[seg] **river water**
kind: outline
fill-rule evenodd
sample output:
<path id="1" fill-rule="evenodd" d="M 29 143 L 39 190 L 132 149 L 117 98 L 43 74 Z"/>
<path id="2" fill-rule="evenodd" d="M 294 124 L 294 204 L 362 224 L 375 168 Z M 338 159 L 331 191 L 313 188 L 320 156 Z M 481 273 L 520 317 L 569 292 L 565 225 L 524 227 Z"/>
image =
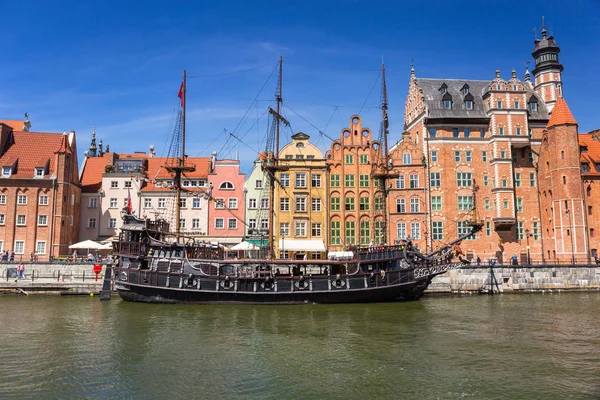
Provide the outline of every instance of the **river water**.
<path id="1" fill-rule="evenodd" d="M 157 305 L 126 303 L 115 297 L 109 302 L 102 302 L 96 297 L 0 297 L 0 398 L 79 398 L 328 399 L 443 399 L 466 398 L 493 399 L 600 399 L 600 292 L 589 293 L 535 294 L 452 297 L 429 297 L 419 302 L 357 305 L 236 306 Z"/>

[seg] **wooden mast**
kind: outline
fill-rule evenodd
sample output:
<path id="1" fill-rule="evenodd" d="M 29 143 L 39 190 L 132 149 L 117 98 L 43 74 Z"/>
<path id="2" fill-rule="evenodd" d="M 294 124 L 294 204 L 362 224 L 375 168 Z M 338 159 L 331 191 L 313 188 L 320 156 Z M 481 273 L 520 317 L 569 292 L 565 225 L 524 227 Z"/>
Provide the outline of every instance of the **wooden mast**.
<path id="1" fill-rule="evenodd" d="M 276 94 L 276 108 L 274 116 L 275 122 L 275 144 L 274 153 L 272 156 L 267 153 L 267 165 L 270 161 L 272 163 L 270 171 L 270 204 L 269 227 L 269 249 L 272 258 L 275 258 L 274 250 L 275 232 L 274 226 L 275 192 L 275 174 L 278 163 L 279 142 L 280 124 L 281 113 L 280 115 L 282 96 L 282 56 L 280 56 L 279 65 L 278 86 L 278 90 Z"/>
<path id="2" fill-rule="evenodd" d="M 186 102 L 186 69 L 183 72 L 183 79 L 179 95 L 181 100 L 182 114 L 182 122 L 181 129 L 182 127 L 181 144 L 181 153 L 174 165 L 166 165 L 165 169 L 170 172 L 174 173 L 173 184 L 175 191 L 175 226 L 175 233 L 177 241 L 179 241 L 181 235 L 180 228 L 180 205 L 182 188 L 181 190 L 181 182 L 182 172 L 191 172 L 195 171 L 195 165 L 191 164 L 186 165 L 185 160 L 185 124 Z"/>
<path id="3" fill-rule="evenodd" d="M 384 243 L 389 245 L 390 239 L 389 229 L 388 200 L 388 189 L 387 185 L 388 181 L 388 174 L 391 169 L 388 148 L 388 142 L 389 124 L 387 111 L 388 107 L 387 90 L 385 76 L 385 67 L 382 59 L 382 103 L 381 107 L 382 111 L 383 137 L 384 141 L 384 168 L 386 172 L 383 177 L 381 184 L 382 184 L 384 198 L 383 199 L 384 224 Z"/>

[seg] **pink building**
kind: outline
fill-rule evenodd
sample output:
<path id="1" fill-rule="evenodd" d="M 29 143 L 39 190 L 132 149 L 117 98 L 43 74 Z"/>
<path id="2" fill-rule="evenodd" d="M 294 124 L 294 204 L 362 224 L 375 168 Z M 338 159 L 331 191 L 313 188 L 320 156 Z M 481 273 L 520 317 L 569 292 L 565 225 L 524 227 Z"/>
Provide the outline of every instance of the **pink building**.
<path id="1" fill-rule="evenodd" d="M 244 192 L 245 174 L 240 172 L 240 164 L 239 160 L 217 160 L 215 151 L 211 158 L 211 170 L 208 175 L 209 187 L 212 193 L 212 200 L 208 212 L 208 233 L 207 240 L 226 245 L 234 245 L 241 242 L 244 235 Z"/>

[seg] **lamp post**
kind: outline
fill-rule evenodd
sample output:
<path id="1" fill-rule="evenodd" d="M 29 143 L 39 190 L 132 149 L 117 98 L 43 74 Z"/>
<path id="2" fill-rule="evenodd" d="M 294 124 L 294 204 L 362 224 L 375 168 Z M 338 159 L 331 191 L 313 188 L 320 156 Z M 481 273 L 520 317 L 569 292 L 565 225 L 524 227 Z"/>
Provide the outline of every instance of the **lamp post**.
<path id="1" fill-rule="evenodd" d="M 571 260 L 573 266 L 575 264 L 574 253 L 574 239 L 573 241 L 574 234 L 571 222 L 570 214 L 570 209 L 567 209 L 565 212 L 569 221 L 569 231 L 571 239 L 571 253 L 572 257 Z"/>
<path id="2" fill-rule="evenodd" d="M 529 239 L 530 235 L 530 231 L 527 229 L 526 228 L 525 232 L 527 244 L 526 246 L 527 252 L 527 264 L 530 265 L 531 263 L 530 250 Z"/>

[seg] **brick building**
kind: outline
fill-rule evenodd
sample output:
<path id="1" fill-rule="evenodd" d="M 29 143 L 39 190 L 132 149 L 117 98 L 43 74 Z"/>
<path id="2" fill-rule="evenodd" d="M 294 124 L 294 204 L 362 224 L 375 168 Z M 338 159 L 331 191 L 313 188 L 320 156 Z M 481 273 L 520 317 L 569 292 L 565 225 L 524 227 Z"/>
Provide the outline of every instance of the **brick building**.
<path id="1" fill-rule="evenodd" d="M 468 256 L 484 260 L 494 256 L 505 262 L 514 254 L 526 262 L 528 255 L 535 261 L 564 255 L 564 250 L 556 251 L 563 240 L 553 235 L 544 215 L 539 183 L 538 168 L 542 160 L 557 155 L 555 147 L 540 148 L 545 137 L 554 132 L 569 139 L 569 158 L 572 167 L 576 167 L 578 152 L 576 129 L 569 123 L 562 127 L 562 119 L 549 125 L 551 111 L 560 101 L 562 90 L 561 73 L 563 68 L 558 59 L 559 47 L 543 28 L 541 38 L 535 41 L 533 55 L 536 62 L 532 79 L 528 70 L 523 80 L 518 79 L 513 69 L 509 79 L 504 80 L 498 70 L 491 80 L 447 79 L 419 79 L 412 68 L 405 110 L 405 132 L 390 152 L 395 168 L 401 172 L 390 194 L 391 239 L 396 240 L 410 235 L 414 237 L 422 248 L 433 249 L 438 248 L 470 229 L 467 224 L 475 209 L 477 218 L 484 223 L 483 231 L 462 244 Z M 575 244 L 583 256 L 584 226 L 580 217 L 569 230 L 581 231 Z"/>
<path id="2" fill-rule="evenodd" d="M 580 134 L 578 138 L 580 149 L 581 173 L 585 203 L 586 203 L 584 216 L 586 225 L 588 229 L 587 235 L 591 258 L 597 257 L 600 246 L 600 239 L 598 235 L 600 227 L 600 130 L 596 130 L 586 134 Z"/>
<path id="3" fill-rule="evenodd" d="M 340 250 L 347 245 L 368 245 L 372 242 L 377 244 L 386 242 L 384 195 L 380 184 L 381 180 L 375 177 L 377 172 L 375 167 L 384 162 L 384 156 L 382 144 L 378 141 L 373 139 L 371 130 L 363 126 L 361 116 L 355 115 L 350 118 L 350 127 L 342 130 L 340 138 L 333 141 L 331 148 L 326 153 L 328 171 L 329 215 L 330 233 L 329 240 L 330 250 Z"/>
<path id="4" fill-rule="evenodd" d="M 29 260 L 32 254 L 36 254 L 39 261 L 45 261 L 50 258 L 68 254 L 68 246 L 76 242 L 78 238 L 81 188 L 78 175 L 76 137 L 74 130 L 67 134 L 34 132 L 30 131 L 30 123 L 27 119 L 23 121 L 0 121 L 0 162 L 2 169 L 0 185 L 0 248 L 15 253 L 15 260 Z"/>

